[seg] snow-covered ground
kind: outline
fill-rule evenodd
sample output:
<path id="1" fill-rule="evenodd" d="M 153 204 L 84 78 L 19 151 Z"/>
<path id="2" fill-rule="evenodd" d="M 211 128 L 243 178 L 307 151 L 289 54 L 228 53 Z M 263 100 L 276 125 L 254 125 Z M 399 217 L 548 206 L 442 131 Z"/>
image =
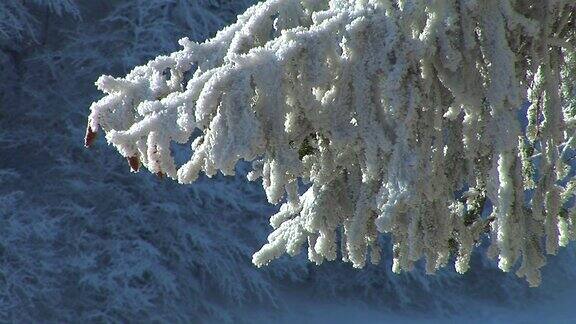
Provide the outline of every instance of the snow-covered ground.
<path id="1" fill-rule="evenodd" d="M 281 323 L 290 324 L 294 323 L 307 324 L 392 323 L 470 323 L 487 324 L 492 323 L 533 324 L 546 323 L 567 324 L 576 323 L 576 311 L 574 307 L 574 290 L 552 297 L 548 300 L 520 305 L 512 307 L 471 300 L 466 303 L 468 307 L 457 310 L 460 314 L 440 315 L 435 313 L 399 311 L 372 306 L 362 302 L 336 300 L 332 302 L 310 299 L 304 295 L 295 295 L 288 304 L 285 309 L 273 311 L 268 310 L 246 309 L 242 316 L 242 322 L 251 323 Z M 469 296 L 461 296 L 463 300 Z"/>
<path id="2" fill-rule="evenodd" d="M 470 323 L 487 324 L 491 323 L 534 324 L 546 323 L 565 324 L 576 323 L 576 309 L 574 303 L 576 301 L 573 283 L 566 283 L 560 287 L 545 287 L 535 289 L 530 293 L 537 296 L 518 296 L 516 302 L 499 302 L 495 300 L 479 300 L 469 295 L 453 296 L 460 299 L 457 304 L 463 305 L 444 314 L 437 312 L 416 311 L 408 309 L 392 309 L 350 299 L 320 300 L 311 298 L 305 294 L 294 294 L 286 298 L 287 304 L 281 309 L 275 311 L 252 309 L 244 309 L 243 319 L 248 323 L 282 323 L 319 324 L 374 323 Z M 442 291 L 436 293 L 441 296 Z M 490 286 L 484 289 L 491 290 Z M 382 291 L 383 296 L 387 293 Z"/>

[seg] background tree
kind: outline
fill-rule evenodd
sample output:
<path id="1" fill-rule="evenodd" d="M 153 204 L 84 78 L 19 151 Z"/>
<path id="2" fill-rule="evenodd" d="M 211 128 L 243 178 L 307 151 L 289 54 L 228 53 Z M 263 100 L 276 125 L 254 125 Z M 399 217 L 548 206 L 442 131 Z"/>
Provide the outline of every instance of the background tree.
<path id="1" fill-rule="evenodd" d="M 0 322 L 136 322 L 157 321 L 174 323 L 207 322 L 337 322 L 362 319 L 378 321 L 393 319 L 413 321 L 418 318 L 455 318 L 532 320 L 537 310 L 551 312 L 537 317 L 572 320 L 573 280 L 576 276 L 574 245 L 559 251 L 559 256 L 547 259 L 551 265 L 542 269 L 543 285 L 530 291 L 521 279 L 500 272 L 494 262 L 486 258 L 483 245 L 472 254 L 470 271 L 460 276 L 450 266 L 433 276 L 424 275 L 423 262 L 415 262 L 415 271 L 393 275 L 390 238 L 383 235 L 378 239 L 385 254 L 379 267 L 368 263 L 361 272 L 341 262 L 326 262 L 320 267 L 306 261 L 306 255 L 279 258 L 267 267 L 258 270 L 249 262 L 253 253 L 266 239 L 269 229 L 267 216 L 279 210 L 267 202 L 260 181 L 247 182 L 250 163 L 238 163 L 233 177 L 216 175 L 210 180 L 202 174 L 191 186 L 179 186 L 176 182 L 159 180 L 152 174 L 130 174 L 125 160 L 111 147 L 96 144 L 91 152 L 84 149 L 81 138 L 85 131 L 86 107 L 101 95 L 93 85 L 99 74 L 124 75 L 134 66 L 161 54 L 177 51 L 177 40 L 186 35 L 193 41 L 202 41 L 236 19 L 235 15 L 251 5 L 251 1 L 201 0 L 77 1 L 0 0 L 0 17 L 20 9 L 17 24 L 2 17 L 0 37 L 0 260 Z M 179 165 L 189 159 L 190 147 L 172 145 L 175 160 Z M 303 157 L 315 152 L 315 142 L 309 139 L 298 153 Z M 29 26 L 15 34 L 16 26 Z"/>

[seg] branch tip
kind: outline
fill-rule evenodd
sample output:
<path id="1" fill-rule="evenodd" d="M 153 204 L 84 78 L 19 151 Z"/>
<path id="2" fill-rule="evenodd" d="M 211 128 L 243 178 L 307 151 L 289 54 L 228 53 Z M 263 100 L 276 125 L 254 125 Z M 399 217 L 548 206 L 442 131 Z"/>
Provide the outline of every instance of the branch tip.
<path id="1" fill-rule="evenodd" d="M 97 132 L 94 132 L 90 126 L 88 126 L 86 132 L 85 138 L 85 142 L 84 146 L 87 148 L 90 148 L 93 144 L 96 138 L 97 134 Z"/>

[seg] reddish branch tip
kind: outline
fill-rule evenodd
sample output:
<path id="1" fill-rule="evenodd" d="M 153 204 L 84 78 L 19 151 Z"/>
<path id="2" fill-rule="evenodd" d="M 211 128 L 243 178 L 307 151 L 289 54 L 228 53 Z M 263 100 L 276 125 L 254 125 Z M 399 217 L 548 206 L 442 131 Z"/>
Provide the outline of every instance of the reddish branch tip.
<path id="1" fill-rule="evenodd" d="M 91 127 L 89 126 L 88 126 L 86 131 L 85 140 L 85 147 L 87 148 L 91 147 L 94 142 L 96 138 L 97 132 L 92 131 Z"/>
<path id="2" fill-rule="evenodd" d="M 164 173 L 160 171 L 161 172 L 157 172 L 156 174 L 159 179 L 163 179 L 164 175 Z"/>
<path id="3" fill-rule="evenodd" d="M 138 156 L 131 156 L 133 157 L 128 157 L 127 160 L 131 169 L 132 172 L 138 172 L 140 167 L 140 161 Z"/>

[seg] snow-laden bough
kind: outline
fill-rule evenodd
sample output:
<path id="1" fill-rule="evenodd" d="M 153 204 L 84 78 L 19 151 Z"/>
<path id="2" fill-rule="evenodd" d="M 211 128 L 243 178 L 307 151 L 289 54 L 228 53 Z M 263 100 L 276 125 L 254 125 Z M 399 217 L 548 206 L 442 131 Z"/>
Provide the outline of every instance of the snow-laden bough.
<path id="1" fill-rule="evenodd" d="M 269 203 L 283 204 L 270 221 L 273 228 L 267 243 L 253 256 L 253 263 L 259 267 L 286 253 L 296 256 L 307 243 L 309 260 L 317 264 L 339 257 L 358 268 L 380 261 L 379 233 L 390 234 L 393 244 L 393 271 L 409 270 L 423 257 L 430 273 L 443 266 L 455 255 L 456 271 L 468 271 L 470 255 L 485 233 L 493 240 L 488 254 L 497 258 L 502 271 L 515 270 L 535 287 L 541 282 L 540 268 L 546 263 L 545 254 L 553 254 L 576 238 L 576 211 L 573 207 L 574 173 L 570 165 L 576 133 L 576 1 L 524 0 L 267 0 L 252 7 L 235 22 L 202 44 L 180 39 L 183 49 L 135 68 L 125 78 L 101 77 L 96 85 L 107 95 L 91 106 L 86 144 L 90 146 L 100 128 L 136 172 L 141 164 L 154 173 L 167 176 L 184 184 L 194 182 L 201 171 L 211 177 L 219 171 L 230 176 L 240 160 L 253 162 L 249 180 L 261 178 Z M 177 166 L 171 153 L 172 143 L 189 144 L 193 150 L 189 161 Z"/>

